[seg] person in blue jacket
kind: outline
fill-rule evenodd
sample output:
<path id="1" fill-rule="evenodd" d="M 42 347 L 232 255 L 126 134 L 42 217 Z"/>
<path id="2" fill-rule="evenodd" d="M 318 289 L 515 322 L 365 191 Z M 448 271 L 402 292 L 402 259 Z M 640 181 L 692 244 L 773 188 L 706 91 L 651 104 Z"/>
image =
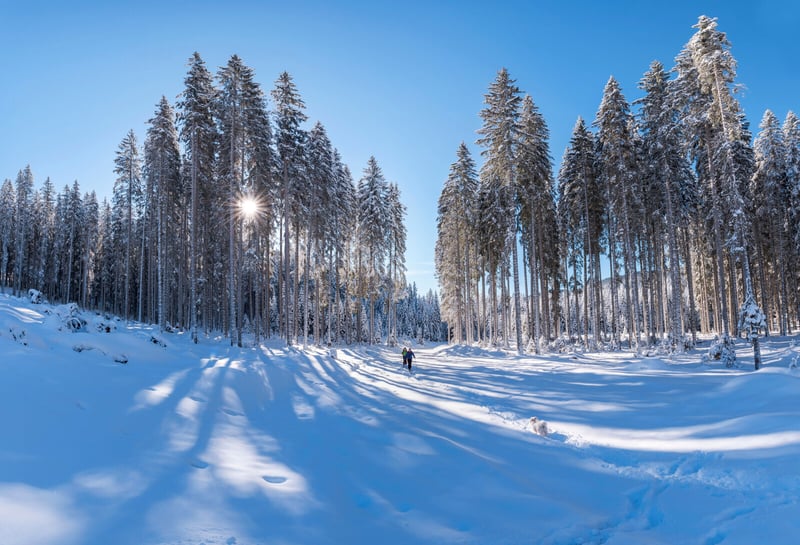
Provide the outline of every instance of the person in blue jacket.
<path id="1" fill-rule="evenodd" d="M 403 363 L 410 371 L 412 367 L 412 361 L 415 356 L 413 350 L 404 347 L 403 352 Z"/>

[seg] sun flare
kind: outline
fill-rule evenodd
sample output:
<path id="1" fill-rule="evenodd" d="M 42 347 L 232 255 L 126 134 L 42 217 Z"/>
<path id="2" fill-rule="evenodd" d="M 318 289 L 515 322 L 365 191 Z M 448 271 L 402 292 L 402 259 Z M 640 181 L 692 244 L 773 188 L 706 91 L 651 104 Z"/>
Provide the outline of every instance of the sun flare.
<path id="1" fill-rule="evenodd" d="M 241 210 L 244 216 L 250 218 L 254 217 L 257 213 L 259 208 L 257 201 L 252 198 L 248 197 L 241 200 L 240 205 Z"/>

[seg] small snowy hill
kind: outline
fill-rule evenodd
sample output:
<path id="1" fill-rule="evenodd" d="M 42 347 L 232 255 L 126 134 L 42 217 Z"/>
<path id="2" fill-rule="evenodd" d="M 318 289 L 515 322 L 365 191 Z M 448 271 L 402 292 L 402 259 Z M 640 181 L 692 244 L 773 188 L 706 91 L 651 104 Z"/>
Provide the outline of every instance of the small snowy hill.
<path id="1" fill-rule="evenodd" d="M 288 348 L 276 341 L 257 348 L 231 348 L 226 341 L 206 339 L 194 346 L 184 335 L 164 333 L 64 307 L 39 306 L 0 294 L 0 545 L 61 544 L 451 544 L 794 544 L 799 531 L 800 373 L 789 366 L 799 352 L 790 338 L 768 339 L 764 345 L 765 368 L 758 372 L 701 365 L 699 352 L 673 359 L 638 358 L 626 353 L 524 356 L 459 347 L 417 347 L 414 375 L 402 369 L 397 351 L 380 347 Z M 531 415 L 548 422 L 547 438 L 530 432 Z M 738 356 L 744 360 L 751 352 L 741 345 Z"/>

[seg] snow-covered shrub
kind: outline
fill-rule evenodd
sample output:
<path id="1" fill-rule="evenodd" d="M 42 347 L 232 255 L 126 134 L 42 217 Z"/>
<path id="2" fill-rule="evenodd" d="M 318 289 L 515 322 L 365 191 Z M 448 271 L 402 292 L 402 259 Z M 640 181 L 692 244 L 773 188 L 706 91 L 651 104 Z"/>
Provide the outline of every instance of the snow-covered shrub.
<path id="1" fill-rule="evenodd" d="M 766 318 L 762 310 L 757 304 L 752 293 L 748 293 L 745 301 L 740 309 L 739 318 L 739 329 L 745 333 L 746 337 L 752 344 L 754 351 L 754 355 L 755 369 L 758 370 L 761 366 L 761 356 L 759 342 L 759 334 L 761 329 L 766 330 L 767 326 L 766 322 Z"/>
<path id="2" fill-rule="evenodd" d="M 707 355 L 704 356 L 704 361 L 719 361 L 729 368 L 736 366 L 736 359 L 734 339 L 725 333 L 721 337 L 717 336 L 709 348 Z"/>
<path id="3" fill-rule="evenodd" d="M 667 335 L 658 342 L 657 349 L 657 353 L 663 355 L 670 355 L 676 353 L 681 353 L 686 352 L 692 349 L 693 345 L 691 337 L 687 335 L 674 336 L 672 335 Z"/>
<path id="4" fill-rule="evenodd" d="M 34 289 L 28 289 L 28 298 L 32 304 L 43 304 L 44 300 L 43 294 L 38 290 Z"/>
<path id="5" fill-rule="evenodd" d="M 116 323 L 112 320 L 102 319 L 104 318 L 100 318 L 95 320 L 94 324 L 94 328 L 97 332 L 104 333 L 109 333 L 117 329 Z"/>
<path id="6" fill-rule="evenodd" d="M 562 353 L 569 352 L 570 350 L 569 344 L 566 338 L 562 337 L 559 337 L 554 340 L 550 342 L 548 347 L 549 351 L 558 353 Z"/>
<path id="7" fill-rule="evenodd" d="M 751 341 L 759 335 L 761 329 L 766 329 L 766 318 L 762 310 L 756 303 L 752 294 L 748 294 L 747 298 L 740 309 L 739 318 L 739 329 L 745 333 L 747 337 Z"/>
<path id="8" fill-rule="evenodd" d="M 76 303 L 69 303 L 67 304 L 58 306 L 56 309 L 56 313 L 61 320 L 63 325 L 68 329 L 73 332 L 85 330 L 87 323 L 80 315 L 80 309 Z"/>

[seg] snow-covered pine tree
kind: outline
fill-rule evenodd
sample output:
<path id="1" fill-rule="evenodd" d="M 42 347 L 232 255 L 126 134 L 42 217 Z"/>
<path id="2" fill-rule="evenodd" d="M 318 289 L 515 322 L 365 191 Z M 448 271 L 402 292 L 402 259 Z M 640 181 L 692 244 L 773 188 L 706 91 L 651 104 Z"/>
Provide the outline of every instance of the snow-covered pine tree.
<path id="1" fill-rule="evenodd" d="M 526 95 L 523 100 L 519 129 L 520 133 L 517 156 L 517 182 L 519 187 L 518 196 L 521 226 L 527 248 L 528 264 L 531 275 L 530 283 L 532 324 L 529 323 L 528 338 L 533 339 L 535 352 L 540 353 L 540 337 L 549 340 L 551 335 L 548 287 L 549 279 L 557 283 L 559 260 L 558 228 L 555 211 L 554 182 L 548 141 L 549 133 L 546 123 L 530 96 Z"/>
<path id="2" fill-rule="evenodd" d="M 225 66 L 220 69 L 218 76 L 220 87 L 217 97 L 216 112 L 219 127 L 220 139 L 218 171 L 227 191 L 224 200 L 228 230 L 227 253 L 228 257 L 227 298 L 227 328 L 230 338 L 231 345 L 242 346 L 240 303 L 241 289 L 241 261 L 237 242 L 240 232 L 237 212 L 240 198 L 243 193 L 245 170 L 244 150 L 245 138 L 244 110 L 242 86 L 245 79 L 252 79 L 252 72 L 237 55 L 233 55 Z"/>
<path id="3" fill-rule="evenodd" d="M 113 303 L 114 260 L 113 245 L 113 224 L 111 204 L 104 198 L 99 210 L 99 224 L 93 273 L 92 290 L 91 288 L 93 306 L 106 312 L 111 310 Z"/>
<path id="4" fill-rule="evenodd" d="M 271 177 L 272 159 L 270 148 L 271 134 L 262 91 L 255 81 L 252 69 L 246 66 L 238 56 L 234 55 L 229 60 L 226 66 L 221 68 L 218 75 L 220 88 L 217 94 L 216 111 L 220 135 L 218 171 L 227 190 L 223 199 L 227 209 L 228 241 L 227 246 L 228 262 L 228 296 L 227 300 L 228 316 L 228 328 L 232 344 L 242 345 L 242 317 L 244 308 L 243 245 L 243 222 L 254 218 L 245 218 L 242 205 L 244 199 L 254 199 L 263 192 L 271 192 Z M 250 275 L 249 284 L 253 285 L 259 275 Z M 258 200 L 269 201 L 266 195 Z M 249 237 L 248 244 L 253 242 L 254 237 Z"/>
<path id="5" fill-rule="evenodd" d="M 50 269 L 52 265 L 52 253 L 55 225 L 55 201 L 56 195 L 54 185 L 48 176 L 40 190 L 35 212 L 38 243 L 35 256 L 36 264 L 34 287 L 43 292 L 48 300 L 53 300 L 55 296 L 55 288 L 47 282 L 52 276 Z"/>
<path id="6" fill-rule="evenodd" d="M 386 259 L 388 255 L 387 236 L 390 224 L 387 195 L 388 185 L 374 157 L 370 157 L 358 185 L 358 221 L 357 230 L 358 234 L 359 272 L 359 296 L 369 300 L 368 332 L 368 344 L 374 343 L 376 338 L 375 321 L 375 301 L 380 295 L 380 289 L 386 273 Z"/>
<path id="7" fill-rule="evenodd" d="M 395 346 L 397 342 L 397 329 L 396 324 L 397 302 L 402 294 L 402 290 L 406 283 L 405 274 L 406 270 L 405 258 L 407 234 L 405 225 L 406 207 L 402 202 L 400 190 L 396 183 L 390 183 L 387 189 L 388 227 L 387 225 L 388 268 L 387 281 L 388 286 L 387 295 L 389 307 L 387 314 L 388 325 L 388 338 L 391 346 Z"/>
<path id="8" fill-rule="evenodd" d="M 759 340 L 759 332 L 767 327 L 766 318 L 760 307 L 758 306 L 752 293 L 749 293 L 741 307 L 739 313 L 739 321 L 738 326 L 740 331 L 744 332 L 747 339 L 751 342 L 754 352 L 754 366 L 755 370 L 761 369 L 761 356 Z"/>
<path id="9" fill-rule="evenodd" d="M 800 265 L 800 119 L 790 110 L 785 119 L 782 127 L 785 156 L 786 174 L 787 178 L 786 182 L 790 198 L 789 202 L 788 221 L 789 232 L 788 236 L 791 252 L 791 270 L 795 271 Z M 797 277 L 792 275 L 790 296 L 793 296 L 792 308 L 798 308 L 797 291 Z M 797 323 L 797 314 L 790 324 Z"/>
<path id="10" fill-rule="evenodd" d="M 334 314 L 329 314 L 328 345 L 337 340 L 344 334 L 348 340 L 350 335 L 349 321 L 345 321 L 348 311 L 348 303 L 352 294 L 354 294 L 352 278 L 354 245 L 358 215 L 357 190 L 348 166 L 343 164 L 339 152 L 334 149 L 333 156 L 334 187 L 332 194 L 332 204 L 331 217 L 332 227 L 330 245 L 330 266 L 333 276 L 331 280 L 331 303 Z"/>
<path id="11" fill-rule="evenodd" d="M 198 318 L 199 310 L 198 269 L 201 263 L 201 240 L 208 243 L 211 235 L 207 227 L 201 228 L 209 223 L 200 219 L 210 217 L 211 211 L 207 199 L 201 199 L 201 195 L 207 195 L 214 178 L 215 150 L 216 130 L 213 117 L 213 108 L 215 92 L 211 75 L 199 54 L 195 52 L 189 61 L 190 69 L 184 81 L 185 88 L 178 103 L 178 111 L 177 120 L 180 126 L 180 137 L 183 142 L 188 164 L 190 192 L 189 231 L 189 317 L 192 341 L 198 342 Z"/>
<path id="12" fill-rule="evenodd" d="M 131 261 L 133 248 L 134 208 L 136 201 L 142 195 L 141 178 L 141 164 L 137 141 L 134 131 L 130 130 L 120 143 L 116 154 L 114 171 L 117 176 L 113 190 L 114 230 L 115 256 L 118 267 L 115 281 L 122 287 L 122 292 L 115 295 L 115 311 L 127 319 L 130 318 L 132 309 L 130 303 L 132 267 Z"/>
<path id="13" fill-rule="evenodd" d="M 62 209 L 60 213 L 63 239 L 61 255 L 61 268 L 62 274 L 60 283 L 61 291 L 59 295 L 61 300 L 67 302 L 76 302 L 79 298 L 81 273 L 80 268 L 82 259 L 81 242 L 81 231 L 85 223 L 83 200 L 78 182 L 76 180 L 71 187 L 66 185 L 62 193 L 61 203 Z"/>
<path id="14" fill-rule="evenodd" d="M 753 240 L 757 257 L 755 270 L 765 314 L 777 317 L 780 335 L 787 335 L 789 315 L 788 277 L 792 260 L 789 229 L 790 219 L 786 204 L 792 199 L 788 183 L 786 153 L 783 142 L 783 132 L 779 121 L 771 111 L 767 109 L 759 126 L 761 130 L 754 142 L 756 170 L 750 182 L 751 208 L 753 216 Z"/>
<path id="15" fill-rule="evenodd" d="M 478 179 L 474 162 L 466 145 L 462 142 L 457 151 L 457 160 L 450 166 L 450 171 L 439 198 L 437 223 L 436 270 L 442 292 L 442 313 L 453 332 L 453 342 L 472 342 L 473 314 L 470 298 L 472 280 L 475 276 L 475 257 L 472 253 L 476 236 L 474 225 L 476 218 L 475 205 L 478 187 Z"/>
<path id="16" fill-rule="evenodd" d="M 575 298 L 574 306 L 576 317 L 582 314 L 582 321 L 576 319 L 577 334 L 582 335 L 587 349 L 601 340 L 600 311 L 602 304 L 600 257 L 602 250 L 601 238 L 604 227 L 604 211 L 605 203 L 599 182 L 594 153 L 594 138 L 587 128 L 583 119 L 578 118 L 569 145 L 564 154 L 559 174 L 559 190 L 558 212 L 560 229 L 567 242 L 567 264 L 572 267 L 572 276 L 566 266 L 564 272 L 568 288 L 572 290 Z M 579 291 L 584 295 L 581 303 L 578 299 Z M 569 300 L 567 300 L 567 320 L 569 320 Z"/>
<path id="17" fill-rule="evenodd" d="M 13 276 L 10 269 L 12 262 L 14 247 L 14 214 L 16 207 L 16 197 L 13 184 L 10 179 L 5 179 L 0 189 L 0 286 L 8 286 Z"/>
<path id="18" fill-rule="evenodd" d="M 782 125 L 783 141 L 784 146 L 787 183 L 790 193 L 790 219 L 792 227 L 791 239 L 795 255 L 800 255 L 800 119 L 793 111 L 789 111 Z"/>
<path id="19" fill-rule="evenodd" d="M 660 62 L 654 61 L 638 86 L 645 91 L 645 96 L 635 102 L 639 105 L 638 128 L 642 138 L 644 166 L 643 180 L 649 189 L 645 193 L 651 208 L 644 213 L 646 217 L 658 216 L 666 231 L 669 283 L 668 324 L 668 342 L 672 350 L 682 351 L 684 344 L 682 337 L 684 329 L 683 320 L 683 306 L 680 257 L 681 251 L 680 230 L 686 231 L 691 223 L 691 213 L 697 202 L 695 182 L 685 152 L 684 138 L 678 118 L 678 113 L 670 99 L 668 74 Z M 690 297 L 690 315 L 694 315 L 694 298 Z M 691 286 L 692 280 L 687 273 L 687 285 Z"/>
<path id="20" fill-rule="evenodd" d="M 249 258 L 245 277 L 246 283 L 244 292 L 250 295 L 246 300 L 248 314 L 253 322 L 254 339 L 258 344 L 265 322 L 269 331 L 269 314 L 264 312 L 269 306 L 269 282 L 262 284 L 262 278 L 270 279 L 270 251 L 275 213 L 275 203 L 278 189 L 275 176 L 275 158 L 272 129 L 266 104 L 266 98 L 259 84 L 255 82 L 250 71 L 250 77 L 245 78 L 242 84 L 242 102 L 244 109 L 244 154 L 245 180 L 243 189 L 247 198 L 253 200 L 255 210 L 250 210 L 251 217 L 247 219 L 246 225 L 248 229 L 245 244 L 246 254 Z"/>
<path id="21" fill-rule="evenodd" d="M 280 203 L 280 217 L 283 241 L 281 258 L 282 264 L 282 272 L 279 276 L 279 295 L 282 327 L 287 343 L 291 345 L 296 322 L 297 296 L 293 297 L 295 312 L 290 312 L 291 291 L 290 280 L 290 246 L 291 228 L 295 231 L 296 240 L 299 240 L 299 220 L 301 203 L 300 198 L 303 191 L 306 165 L 305 150 L 306 133 L 301 126 L 307 118 L 304 112 L 305 105 L 292 78 L 286 71 L 279 76 L 271 93 L 275 106 L 275 133 L 277 170 L 280 187 L 278 199 Z M 293 284 L 297 287 L 297 273 Z"/>
<path id="22" fill-rule="evenodd" d="M 15 186 L 15 201 L 14 230 L 15 236 L 14 295 L 19 297 L 28 279 L 26 275 L 28 266 L 27 259 L 27 246 L 32 229 L 32 201 L 34 189 L 34 178 L 29 164 L 17 174 Z"/>
<path id="23" fill-rule="evenodd" d="M 640 311 L 636 251 L 637 226 L 641 225 L 643 217 L 641 189 L 638 180 L 636 149 L 629 106 L 622 93 L 618 82 L 611 76 L 605 87 L 602 101 L 594 123 L 598 130 L 596 137 L 600 178 L 606 195 L 606 213 L 608 225 L 609 254 L 612 288 L 612 342 L 619 343 L 619 332 L 615 331 L 617 318 L 613 315 L 619 313 L 616 292 L 616 245 L 620 243 L 623 262 L 625 297 L 625 315 L 631 347 L 639 346 L 641 326 L 639 322 Z"/>
<path id="24" fill-rule="evenodd" d="M 336 186 L 333 148 L 323 125 L 317 122 L 309 133 L 306 152 L 308 160 L 308 178 L 311 195 L 309 199 L 309 220 L 306 224 L 306 248 L 305 271 L 304 308 L 306 312 L 304 319 L 304 331 L 307 338 L 310 329 L 309 322 L 310 290 L 309 285 L 313 278 L 314 294 L 314 311 L 313 330 L 315 343 L 321 345 L 323 341 L 325 320 L 323 316 L 324 310 L 332 311 L 328 295 L 322 288 L 330 282 L 329 245 L 333 243 L 331 233 L 334 227 L 333 217 L 335 204 L 334 195 Z"/>
<path id="25" fill-rule="evenodd" d="M 184 201 L 180 170 L 181 164 L 178 136 L 175 126 L 173 109 L 165 97 L 163 97 L 156 108 L 154 115 L 148 122 L 149 126 L 144 146 L 144 171 L 145 184 L 155 195 L 153 211 L 154 223 L 150 228 L 155 230 L 156 251 L 155 255 L 157 280 L 156 285 L 157 301 L 149 303 L 149 308 L 156 310 L 156 321 L 162 331 L 166 328 L 168 311 L 167 297 L 172 301 L 173 286 L 178 282 L 173 277 L 174 271 L 183 269 L 177 258 L 184 254 L 184 247 L 178 246 L 178 242 L 187 238 L 180 230 L 185 223 L 180 216 L 182 209 L 181 205 Z M 175 311 L 175 303 L 169 306 Z"/>
<path id="26" fill-rule="evenodd" d="M 717 30 L 717 19 L 701 16 L 695 26 L 697 30 L 676 59 L 677 77 L 673 86 L 674 98 L 681 109 L 682 120 L 693 143 L 693 152 L 700 179 L 705 181 L 706 198 L 710 205 L 711 213 L 713 245 L 716 258 L 716 281 L 719 291 L 717 302 L 719 327 L 722 336 L 730 334 L 732 320 L 728 308 L 735 308 L 736 295 L 734 266 L 737 257 L 742 268 L 744 298 L 753 293 L 748 245 L 750 234 L 742 189 L 749 178 L 748 140 L 739 105 L 734 95 L 736 71 L 736 62 L 730 52 L 730 45 L 724 33 Z M 727 248 L 731 254 L 727 271 L 723 251 Z M 723 245 L 723 237 L 727 236 L 726 227 L 730 229 L 728 241 Z M 727 294 L 734 303 L 729 306 Z"/>
<path id="27" fill-rule="evenodd" d="M 523 351 L 518 263 L 517 221 L 516 206 L 518 189 L 517 166 L 518 141 L 520 133 L 519 122 L 521 102 L 520 91 L 506 69 L 502 67 L 484 98 L 485 108 L 479 112 L 484 125 L 477 131 L 480 136 L 476 143 L 484 148 L 481 153 L 486 160 L 481 168 L 481 182 L 486 187 L 484 204 L 489 206 L 488 196 L 496 195 L 495 205 L 503 207 L 495 211 L 494 217 L 505 216 L 511 220 L 501 223 L 495 223 L 494 227 L 501 229 L 502 241 L 499 241 L 501 250 L 496 266 L 501 272 L 505 270 L 509 260 L 511 261 L 514 290 L 513 297 L 515 320 L 516 347 L 519 352 Z M 500 310 L 505 317 L 505 304 Z M 508 339 L 504 334 L 504 342 L 508 345 Z"/>
<path id="28" fill-rule="evenodd" d="M 90 292 L 91 288 L 90 281 L 96 256 L 99 233 L 99 216 L 100 210 L 95 191 L 85 194 L 82 200 L 82 222 L 80 228 L 81 268 L 80 275 L 80 296 L 78 300 L 83 308 L 87 308 L 90 303 Z"/>

